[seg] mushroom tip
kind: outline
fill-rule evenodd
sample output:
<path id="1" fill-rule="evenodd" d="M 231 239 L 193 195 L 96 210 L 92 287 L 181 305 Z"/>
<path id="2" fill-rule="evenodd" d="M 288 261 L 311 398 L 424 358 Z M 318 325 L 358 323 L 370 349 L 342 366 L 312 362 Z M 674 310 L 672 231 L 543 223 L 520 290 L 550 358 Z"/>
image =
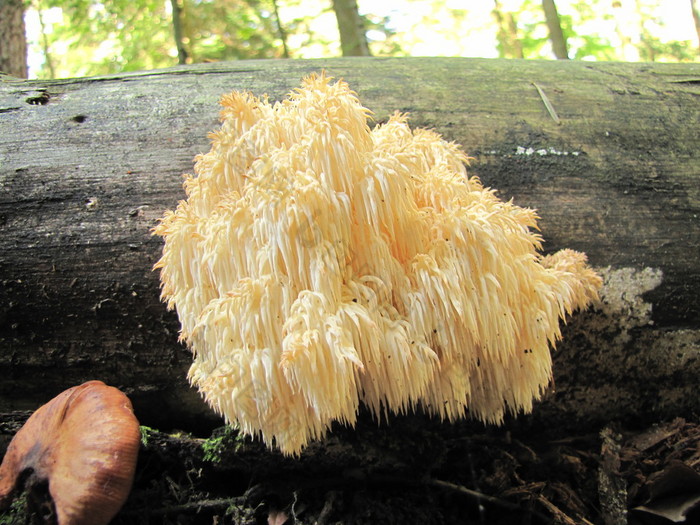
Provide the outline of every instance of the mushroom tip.
<path id="1" fill-rule="evenodd" d="M 469 415 L 498 425 L 506 412 L 530 411 L 553 376 L 550 349 L 560 336 L 559 320 L 594 299 L 601 279 L 586 264 L 585 255 L 569 251 L 541 258 L 536 212 L 501 200 L 466 170 L 468 155 L 434 131 L 410 128 L 406 116 L 396 112 L 387 122 L 369 129 L 369 111 L 344 81 L 334 81 L 325 72 L 309 75 L 287 98 L 274 104 L 245 92 L 223 96 L 222 125 L 213 135 L 211 151 L 196 158 L 195 175 L 186 180 L 187 199 L 166 215 L 156 231 L 165 241 L 159 266 L 163 299 L 179 313 L 182 337 L 195 356 L 188 378 L 216 411 L 248 433 L 289 454 L 297 454 L 309 441 L 323 437 L 335 420 L 353 425 L 361 402 L 378 416 L 423 405 L 440 417 L 452 420 Z"/>
<path id="2" fill-rule="evenodd" d="M 140 442 L 140 429 L 129 399 L 122 392 L 99 381 L 90 381 L 63 392 L 35 411 L 10 442 L 0 469 L 0 504 L 9 504 L 17 490 L 24 490 L 37 495 L 40 500 L 47 497 L 42 491 L 48 485 L 51 513 L 58 525 L 106 525 L 121 508 L 131 490 Z"/>

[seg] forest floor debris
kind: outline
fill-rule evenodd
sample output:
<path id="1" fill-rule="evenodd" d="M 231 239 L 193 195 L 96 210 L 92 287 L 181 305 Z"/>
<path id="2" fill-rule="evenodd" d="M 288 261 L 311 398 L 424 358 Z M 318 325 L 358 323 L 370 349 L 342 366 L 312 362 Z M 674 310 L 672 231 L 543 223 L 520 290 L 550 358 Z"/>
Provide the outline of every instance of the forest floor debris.
<path id="1" fill-rule="evenodd" d="M 142 445 L 133 492 L 113 524 L 211 525 L 235 523 L 249 525 L 418 523 L 423 524 L 457 523 L 498 525 L 581 524 L 610 525 L 627 524 L 700 523 L 700 424 L 679 419 L 632 431 L 611 425 L 589 435 L 546 437 L 550 433 L 512 425 L 512 429 L 486 428 L 475 423 L 448 425 L 417 415 L 391 417 L 390 423 L 378 426 L 367 418 L 355 431 L 338 426 L 326 440 L 312 444 L 298 458 L 286 457 L 224 426 L 205 439 L 185 433 L 165 433 L 142 426 Z M 19 503 L 0 514 L 1 525 L 35 523 Z M 17 429 L 9 425 L 0 428 L 6 436 Z"/>

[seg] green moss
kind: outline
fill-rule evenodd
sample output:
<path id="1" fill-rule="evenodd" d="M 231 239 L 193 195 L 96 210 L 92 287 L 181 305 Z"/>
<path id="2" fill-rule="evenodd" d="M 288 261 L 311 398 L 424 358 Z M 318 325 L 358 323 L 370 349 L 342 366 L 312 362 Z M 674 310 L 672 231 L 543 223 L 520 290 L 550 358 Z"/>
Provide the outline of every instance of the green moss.
<path id="1" fill-rule="evenodd" d="M 215 463 L 221 463 L 228 454 L 236 453 L 243 443 L 244 439 L 235 427 L 228 425 L 219 429 L 215 430 L 211 437 L 202 443 L 203 457 L 204 461 Z"/>
<path id="2" fill-rule="evenodd" d="M 7 509 L 0 511 L 0 525 L 24 525 L 27 521 L 27 512 L 26 497 L 25 492 L 17 496 Z"/>
<path id="3" fill-rule="evenodd" d="M 140 428 L 141 440 L 141 442 L 144 447 L 147 447 L 149 443 L 149 440 L 153 434 L 157 431 L 149 427 L 141 425 L 139 428 Z"/>

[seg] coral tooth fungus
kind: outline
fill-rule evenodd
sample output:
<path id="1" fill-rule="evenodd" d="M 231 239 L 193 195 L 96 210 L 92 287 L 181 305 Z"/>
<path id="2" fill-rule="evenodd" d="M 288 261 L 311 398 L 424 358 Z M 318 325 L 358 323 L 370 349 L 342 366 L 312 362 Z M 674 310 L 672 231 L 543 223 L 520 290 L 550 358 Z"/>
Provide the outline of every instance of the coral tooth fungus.
<path id="1" fill-rule="evenodd" d="M 211 151 L 196 158 L 195 175 L 186 179 L 187 200 L 165 215 L 155 232 L 166 239 L 160 267 L 164 299 L 179 312 L 183 337 L 195 356 L 188 376 L 212 407 L 242 429 L 287 453 L 296 454 L 311 440 L 322 437 L 334 420 L 353 425 L 361 402 L 378 416 L 388 411 L 403 412 L 419 407 L 450 421 L 468 415 L 490 423 L 501 423 L 506 412 L 529 412 L 552 378 L 550 348 L 560 336 L 559 319 L 595 299 L 601 280 L 587 265 L 585 255 L 569 250 L 542 258 L 535 212 L 503 201 L 466 172 L 467 156 L 454 144 L 427 130 L 411 130 L 404 115 L 397 114 L 370 130 L 367 111 L 345 82 L 333 82 L 324 75 L 311 75 L 286 100 L 273 104 L 243 92 L 222 96 L 221 129 L 211 134 Z"/>

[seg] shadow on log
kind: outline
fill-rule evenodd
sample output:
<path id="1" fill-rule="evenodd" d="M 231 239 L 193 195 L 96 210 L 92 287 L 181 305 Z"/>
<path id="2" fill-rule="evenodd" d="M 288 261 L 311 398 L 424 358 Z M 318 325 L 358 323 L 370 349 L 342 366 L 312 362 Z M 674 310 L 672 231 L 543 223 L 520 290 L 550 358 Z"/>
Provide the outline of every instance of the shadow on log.
<path id="1" fill-rule="evenodd" d="M 310 61 L 249 61 L 201 65 L 96 78 L 0 83 L 0 392 L 0 413 L 33 409 L 64 389 L 94 378 L 122 388 L 130 395 L 140 421 L 151 426 L 206 431 L 219 422 L 185 381 L 190 355 L 178 342 L 177 317 L 159 301 L 158 275 L 151 270 L 160 253 L 161 241 L 150 234 L 157 218 L 183 198 L 182 174 L 192 171 L 192 156 L 208 150 L 207 133 L 217 127 L 218 96 L 234 89 L 268 94 L 273 101 L 285 95 L 305 75 L 324 68 L 330 75 L 346 79 L 380 123 L 396 110 L 411 113 L 411 127 L 432 127 L 473 156 L 471 171 L 504 197 L 539 211 L 546 252 L 568 247 L 584 251 L 607 279 L 601 303 L 572 320 L 555 355 L 555 388 L 523 424 L 542 422 L 563 429 L 601 428 L 609 420 L 640 423 L 698 413 L 697 379 L 700 372 L 700 167 L 698 160 L 700 109 L 700 64 L 632 64 L 413 58 L 409 59 L 341 59 Z"/>

